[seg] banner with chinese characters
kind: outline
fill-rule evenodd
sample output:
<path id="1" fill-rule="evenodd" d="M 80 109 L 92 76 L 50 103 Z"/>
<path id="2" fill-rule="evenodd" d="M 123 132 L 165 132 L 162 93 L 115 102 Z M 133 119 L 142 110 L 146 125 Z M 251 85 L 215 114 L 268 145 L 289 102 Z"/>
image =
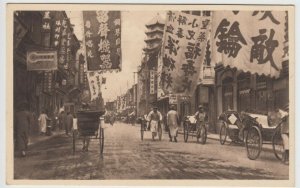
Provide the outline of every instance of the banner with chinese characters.
<path id="1" fill-rule="evenodd" d="M 60 11 L 54 11 L 52 12 L 53 16 L 53 21 L 52 38 L 52 47 L 57 48 L 55 49 L 59 48 L 60 44 L 62 31 L 62 27 L 63 13 Z"/>
<path id="2" fill-rule="evenodd" d="M 101 91 L 101 81 L 102 83 L 101 73 L 99 72 L 94 71 L 92 72 L 87 72 L 87 76 L 89 84 L 90 91 L 91 95 L 91 101 L 93 101 L 98 98 L 100 97 Z"/>
<path id="3" fill-rule="evenodd" d="M 69 24 L 69 19 L 65 18 L 63 18 L 61 24 L 61 31 L 62 29 L 59 51 L 59 65 L 62 66 L 66 66 L 67 64 L 67 42 L 68 38 Z"/>
<path id="4" fill-rule="evenodd" d="M 164 92 L 162 87 L 162 83 L 161 76 L 163 68 L 163 64 L 161 56 L 161 53 L 159 53 L 158 57 L 158 61 L 157 76 L 157 99 L 159 100 L 165 98 L 163 97 L 167 97 L 166 96 Z"/>
<path id="5" fill-rule="evenodd" d="M 198 16 L 176 11 L 169 11 L 167 14 L 167 19 L 165 28 L 165 32 L 162 51 L 162 57 L 163 67 L 160 79 L 162 84 L 161 85 L 165 94 L 171 93 L 175 94 L 192 95 L 196 88 L 199 77 L 199 73 L 205 56 L 205 49 L 207 42 L 208 29 L 211 22 L 211 17 Z"/>
<path id="6" fill-rule="evenodd" d="M 246 72 L 256 73 L 262 75 L 278 76 L 282 67 L 281 62 L 282 64 L 283 48 L 284 39 L 285 11 L 215 11 L 213 15 L 213 29 L 212 36 L 213 40 L 212 47 L 212 59 L 216 64 L 221 63 L 225 66 L 233 67 Z"/>
<path id="7" fill-rule="evenodd" d="M 121 11 L 83 11 L 84 29 L 85 42 L 86 50 L 86 55 L 88 70 L 90 71 L 101 70 L 99 71 L 116 70 L 121 70 Z"/>
<path id="8" fill-rule="evenodd" d="M 150 70 L 150 94 L 155 94 L 156 90 L 155 92 L 155 81 L 156 71 L 152 70 Z"/>
<path id="9" fill-rule="evenodd" d="M 43 14 L 42 25 L 41 32 L 50 32 L 51 30 L 51 22 L 50 11 L 44 11 Z"/>
<path id="10" fill-rule="evenodd" d="M 49 93 L 52 92 L 53 88 L 53 72 L 49 71 L 45 71 L 44 73 L 43 80 L 43 92 Z"/>

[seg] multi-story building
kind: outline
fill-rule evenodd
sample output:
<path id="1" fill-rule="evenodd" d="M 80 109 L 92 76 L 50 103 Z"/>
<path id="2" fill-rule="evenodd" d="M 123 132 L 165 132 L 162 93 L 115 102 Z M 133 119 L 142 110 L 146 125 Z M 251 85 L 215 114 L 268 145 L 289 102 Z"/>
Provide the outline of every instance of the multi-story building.
<path id="1" fill-rule="evenodd" d="M 157 102 L 157 81 L 156 83 L 157 75 L 156 76 L 157 67 L 158 55 L 161 49 L 162 41 L 164 30 L 164 20 L 158 13 L 146 26 L 146 32 L 145 46 L 143 49 L 143 53 L 144 55 L 140 66 L 138 72 L 138 81 L 137 98 L 138 102 L 137 113 L 139 116 L 149 112 L 152 105 Z"/>
<path id="2" fill-rule="evenodd" d="M 48 111 L 50 116 L 59 111 L 65 104 L 75 86 L 74 77 L 76 71 L 75 67 L 76 61 L 76 54 L 79 47 L 79 42 L 76 36 L 73 32 L 72 26 L 65 11 L 55 11 L 51 12 L 45 11 L 16 11 L 14 14 L 14 53 L 13 57 L 14 87 L 13 93 L 14 97 L 14 110 L 17 110 L 19 105 L 25 102 L 29 104 L 29 110 L 37 116 L 43 109 Z M 58 62 L 57 70 L 28 70 L 27 65 L 27 53 L 29 50 L 44 51 L 55 51 L 59 54 L 62 48 L 58 39 L 62 32 L 57 32 L 57 25 L 60 25 L 65 19 L 65 25 L 68 29 L 65 43 L 66 45 L 64 49 L 68 55 L 63 64 Z"/>

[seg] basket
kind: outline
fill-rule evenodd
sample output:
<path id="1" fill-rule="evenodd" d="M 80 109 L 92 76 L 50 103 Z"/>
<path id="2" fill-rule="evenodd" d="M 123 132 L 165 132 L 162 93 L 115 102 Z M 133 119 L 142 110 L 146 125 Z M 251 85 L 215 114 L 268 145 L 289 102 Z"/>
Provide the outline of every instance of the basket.
<path id="1" fill-rule="evenodd" d="M 104 114 L 104 112 L 100 111 L 79 111 L 78 113 L 77 111 L 77 115 L 78 123 L 77 121 L 78 126 L 78 130 L 81 135 L 84 136 L 94 136 L 99 127 L 100 120 L 100 116 Z"/>

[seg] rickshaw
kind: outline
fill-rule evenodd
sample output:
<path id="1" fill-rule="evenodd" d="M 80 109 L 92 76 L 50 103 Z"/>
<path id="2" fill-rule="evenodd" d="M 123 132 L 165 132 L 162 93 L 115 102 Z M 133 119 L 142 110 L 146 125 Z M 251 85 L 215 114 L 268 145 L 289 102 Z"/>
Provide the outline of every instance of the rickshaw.
<path id="1" fill-rule="evenodd" d="M 85 138 L 83 137 L 88 137 L 91 139 L 98 140 L 99 142 L 99 146 L 101 156 L 103 154 L 104 142 L 104 130 L 101 125 L 100 122 L 100 117 L 106 112 L 102 111 L 98 111 L 86 110 L 84 111 L 78 111 L 77 113 L 77 117 L 78 135 L 74 130 L 73 133 L 73 154 L 75 154 L 76 148 L 76 139 Z"/>
<path id="2" fill-rule="evenodd" d="M 147 120 L 146 115 L 143 117 L 139 117 L 137 120 L 138 123 L 141 124 L 140 133 L 141 131 L 141 140 L 143 140 L 144 136 L 144 132 L 146 131 L 150 131 L 150 124 L 148 129 L 147 127 L 147 122 L 148 124 Z M 159 141 L 161 141 L 162 137 L 162 125 L 160 122 L 158 125 L 158 133 Z M 154 139 L 153 136 L 152 139 Z"/>
<path id="3" fill-rule="evenodd" d="M 187 142 L 189 136 L 196 137 L 198 143 L 205 144 L 207 139 L 207 131 L 206 127 L 207 123 L 201 124 L 199 128 L 197 128 L 197 121 L 195 117 L 196 116 L 186 116 L 184 119 L 183 123 L 184 133 L 184 142 Z"/>
<path id="4" fill-rule="evenodd" d="M 254 160 L 258 158 L 261 152 L 263 144 L 272 144 L 273 151 L 276 158 L 282 160 L 283 144 L 280 132 L 280 127 L 284 120 L 284 119 L 276 126 L 270 126 L 268 120 L 267 116 L 263 115 L 257 114 L 244 113 L 240 114 L 236 111 L 226 111 L 220 115 L 219 119 L 223 122 L 219 132 L 220 138 L 220 143 L 223 145 L 226 141 L 228 136 L 232 142 L 245 144 L 247 152 L 247 157 L 252 160 Z M 242 138 L 239 138 L 239 131 L 243 128 L 242 134 Z"/>

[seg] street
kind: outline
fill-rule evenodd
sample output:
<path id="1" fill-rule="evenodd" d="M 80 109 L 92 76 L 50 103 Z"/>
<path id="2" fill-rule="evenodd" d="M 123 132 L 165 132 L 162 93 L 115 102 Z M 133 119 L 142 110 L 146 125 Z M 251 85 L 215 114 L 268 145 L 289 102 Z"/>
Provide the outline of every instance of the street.
<path id="1" fill-rule="evenodd" d="M 272 152 L 263 150 L 260 157 L 256 160 L 252 161 L 247 158 L 245 147 L 226 144 L 221 146 L 218 140 L 208 139 L 205 145 L 197 144 L 195 139 L 190 137 L 188 143 L 184 143 L 182 135 L 179 134 L 178 143 L 170 142 L 167 134 L 163 134 L 163 141 L 151 141 L 151 132 L 145 132 L 143 142 L 140 138 L 140 129 L 139 125 L 131 126 L 133 125 L 116 122 L 114 125 L 105 129 L 105 134 L 104 153 L 102 158 L 99 157 L 99 140 L 91 140 L 89 152 L 81 152 L 82 144 L 81 140 L 77 140 L 76 145 L 77 152 L 73 156 L 72 151 L 72 137 L 66 136 L 62 133 L 32 145 L 29 147 L 28 156 L 24 158 L 15 158 L 14 163 L 14 179 L 47 179 L 51 180 L 70 179 L 171 179 L 288 179 L 288 166 L 281 163 L 277 160 Z"/>

